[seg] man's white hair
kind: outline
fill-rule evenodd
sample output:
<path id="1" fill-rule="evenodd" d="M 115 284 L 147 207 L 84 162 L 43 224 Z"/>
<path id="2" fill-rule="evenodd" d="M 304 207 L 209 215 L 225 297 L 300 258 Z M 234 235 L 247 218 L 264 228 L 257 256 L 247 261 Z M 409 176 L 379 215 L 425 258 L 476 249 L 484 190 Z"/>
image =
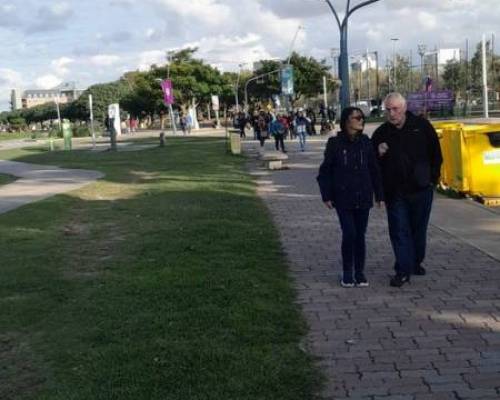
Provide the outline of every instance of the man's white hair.
<path id="1" fill-rule="evenodd" d="M 391 100 L 394 101 L 396 101 L 400 103 L 406 108 L 406 100 L 404 96 L 401 93 L 397 92 L 392 92 L 388 94 L 387 95 L 384 100 L 384 104 Z"/>

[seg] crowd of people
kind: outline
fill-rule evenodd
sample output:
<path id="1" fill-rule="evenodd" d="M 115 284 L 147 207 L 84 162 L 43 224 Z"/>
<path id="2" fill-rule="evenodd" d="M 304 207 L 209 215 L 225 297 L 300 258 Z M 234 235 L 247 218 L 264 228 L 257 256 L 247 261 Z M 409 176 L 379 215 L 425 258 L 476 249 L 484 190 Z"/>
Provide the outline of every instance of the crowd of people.
<path id="1" fill-rule="evenodd" d="M 239 129 L 241 138 L 247 138 L 247 133 L 252 132 L 254 140 L 258 140 L 262 148 L 267 139 L 273 138 L 275 142 L 275 149 L 286 153 L 284 142 L 285 139 L 293 139 L 298 138 L 301 151 L 305 151 L 307 138 L 309 136 L 318 134 L 316 128 L 317 122 L 317 118 L 316 114 L 312 108 L 299 108 L 294 112 L 274 112 L 262 110 L 256 110 L 249 114 L 242 112 L 238 113 L 235 119 L 235 127 Z M 325 108 L 321 105 L 319 114 L 320 118 L 320 134 L 328 134 L 332 133 L 335 125 L 335 112 L 333 108 Z"/>

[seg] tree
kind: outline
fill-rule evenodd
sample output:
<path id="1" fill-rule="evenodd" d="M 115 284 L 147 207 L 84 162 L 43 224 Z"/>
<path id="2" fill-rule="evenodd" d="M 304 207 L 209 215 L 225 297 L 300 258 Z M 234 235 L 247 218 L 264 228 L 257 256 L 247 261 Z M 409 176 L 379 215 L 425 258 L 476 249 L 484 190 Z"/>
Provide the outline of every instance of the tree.
<path id="1" fill-rule="evenodd" d="M 328 84 L 327 89 L 332 91 L 338 86 L 333 80 L 325 60 L 318 61 L 312 57 L 301 56 L 294 51 L 290 58 L 290 63 L 293 67 L 294 81 L 294 102 L 303 97 L 309 98 L 317 96 L 323 89 L 323 77 L 326 76 Z M 280 94 L 281 90 L 280 71 L 285 62 L 273 60 L 261 60 L 261 67 L 254 72 L 254 76 L 269 74 L 261 80 L 249 85 L 248 90 L 250 97 L 261 100 L 268 99 L 274 94 Z M 279 71 L 273 73 L 272 71 Z"/>
<path id="2" fill-rule="evenodd" d="M 96 120 L 103 121 L 107 114 L 108 105 L 114 103 L 119 103 L 131 92 L 132 88 L 128 82 L 122 78 L 116 81 L 108 83 L 92 85 L 86 90 L 82 94 L 78 99 L 69 105 L 64 114 L 66 116 L 73 120 L 77 119 L 86 120 L 89 118 L 88 95 L 92 93 L 93 103 L 93 113 Z"/>
<path id="3" fill-rule="evenodd" d="M 453 90 L 456 98 L 460 98 L 462 92 L 466 87 L 466 66 L 464 63 L 454 60 L 449 60 L 445 66 L 442 76 L 443 82 L 443 86 L 448 89 Z"/>

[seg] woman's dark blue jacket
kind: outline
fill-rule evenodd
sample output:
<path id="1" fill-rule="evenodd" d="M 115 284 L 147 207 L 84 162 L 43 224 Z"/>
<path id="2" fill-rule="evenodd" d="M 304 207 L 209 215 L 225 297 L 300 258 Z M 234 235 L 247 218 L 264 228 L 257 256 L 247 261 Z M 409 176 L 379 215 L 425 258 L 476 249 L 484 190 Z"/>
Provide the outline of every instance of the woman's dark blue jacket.
<path id="1" fill-rule="evenodd" d="M 378 201 L 383 201 L 383 190 L 379 168 L 370 139 L 364 134 L 359 134 L 351 139 L 346 133 L 340 132 L 336 137 L 332 137 L 328 140 L 324 156 L 324 160 L 319 169 L 318 181 L 323 201 L 331 201 L 336 208 L 343 209 L 366 209 L 373 207 L 373 196 Z"/>

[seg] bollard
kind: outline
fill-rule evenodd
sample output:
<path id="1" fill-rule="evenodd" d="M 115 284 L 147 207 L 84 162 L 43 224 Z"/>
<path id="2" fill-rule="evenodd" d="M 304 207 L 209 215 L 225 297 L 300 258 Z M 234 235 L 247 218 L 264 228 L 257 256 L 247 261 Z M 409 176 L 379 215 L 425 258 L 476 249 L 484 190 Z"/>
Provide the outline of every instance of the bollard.
<path id="1" fill-rule="evenodd" d="M 164 147 L 165 145 L 165 133 L 163 132 L 161 132 L 159 136 L 160 142 L 160 147 Z"/>
<path id="2" fill-rule="evenodd" d="M 62 123 L 62 127 L 64 142 L 64 150 L 71 150 L 72 148 L 72 132 L 71 125 L 69 121 L 65 119 Z"/>

